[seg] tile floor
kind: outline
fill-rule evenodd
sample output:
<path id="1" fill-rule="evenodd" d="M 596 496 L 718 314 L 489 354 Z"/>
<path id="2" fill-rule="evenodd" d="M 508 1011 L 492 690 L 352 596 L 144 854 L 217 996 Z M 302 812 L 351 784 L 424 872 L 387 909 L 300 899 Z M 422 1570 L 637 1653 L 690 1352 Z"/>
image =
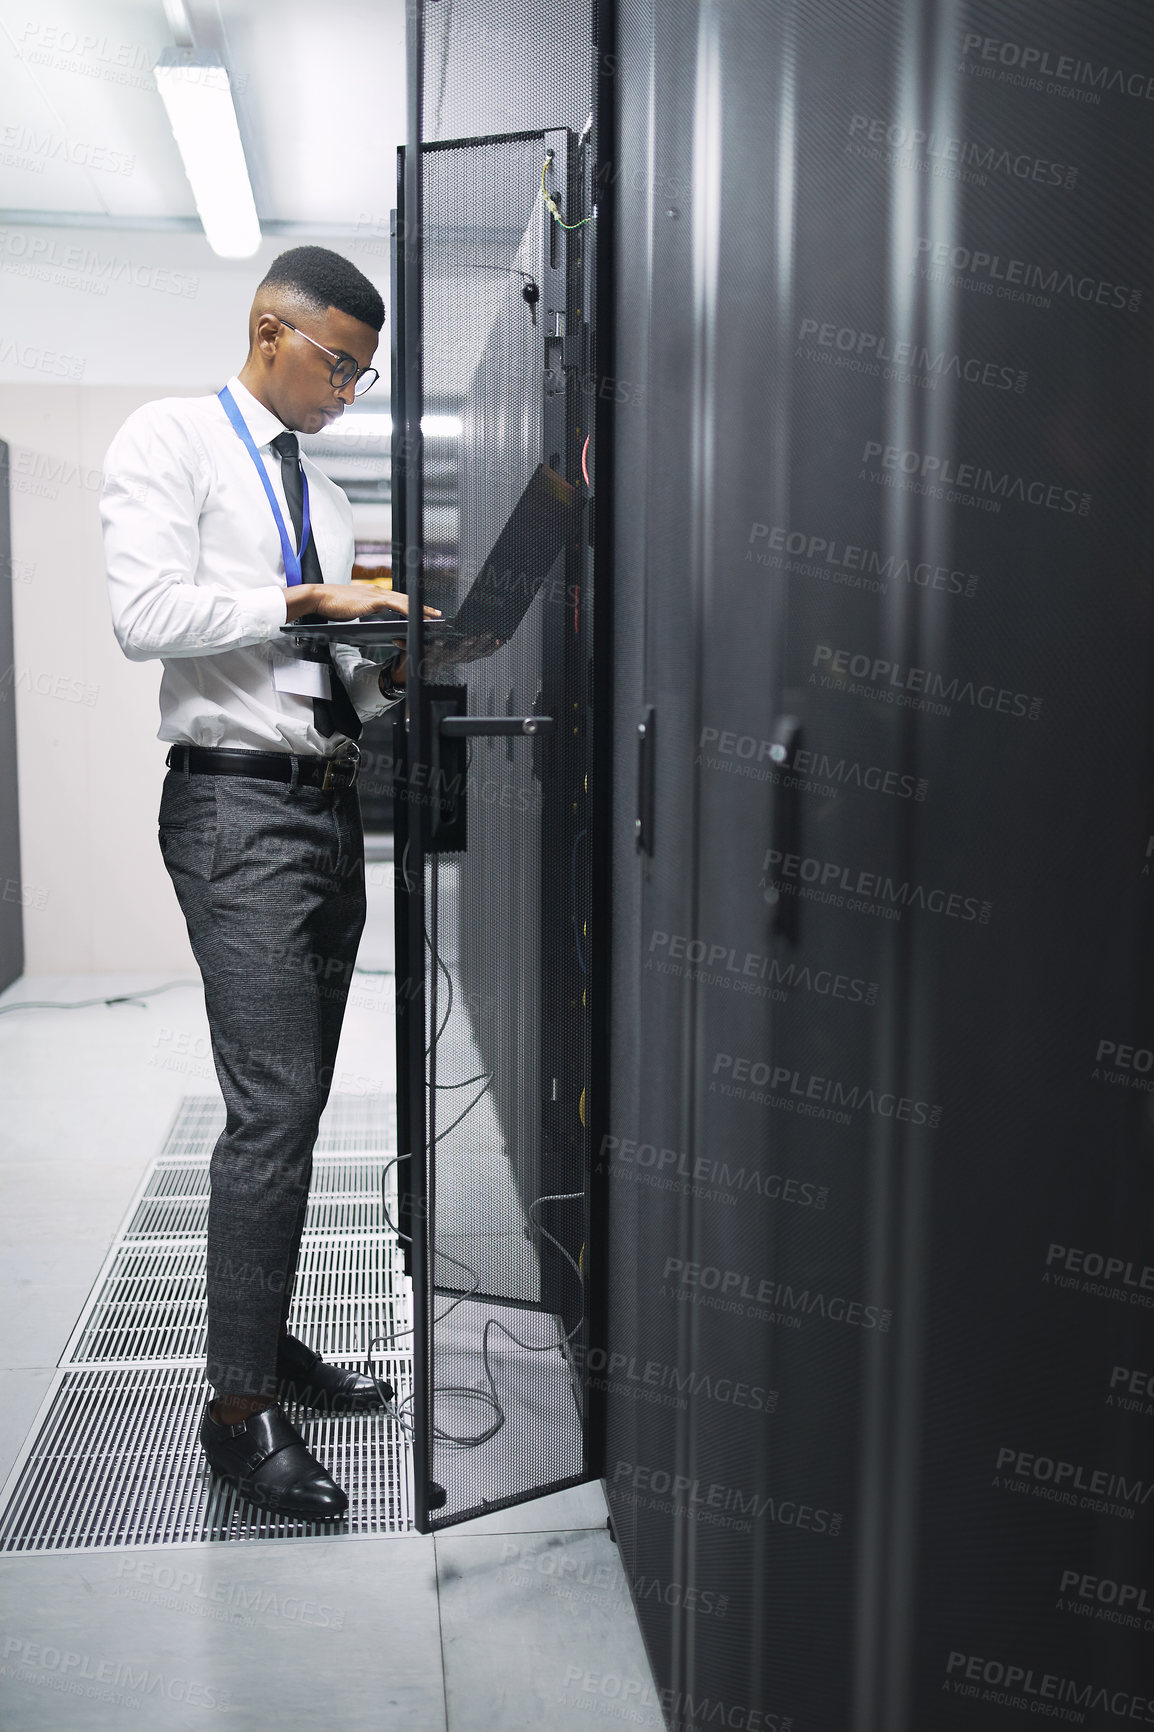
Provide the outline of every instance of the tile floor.
<path id="1" fill-rule="evenodd" d="M 431 1536 L 282 1540 L 0 1559 L 0 1723 L 7 1732 L 108 1732 L 135 1724 L 152 1732 L 221 1727 L 244 1732 L 299 1732 L 321 1725 L 343 1732 L 566 1732 L 600 1721 L 660 1728 L 652 1679 L 615 1547 L 606 1532 L 602 1489 L 595 1484 L 545 1498 Z M 126 1209 L 184 1097 L 215 1088 L 200 988 L 191 980 L 137 1003 L 0 1016 L 0 1329 L 0 1479 L 7 1476 Z M 338 1093 L 378 1094 L 394 1088 L 391 958 L 391 865 L 380 859 L 369 864 L 370 916 L 360 966 L 353 991 L 334 1084 Z M 0 1005 L 46 999 L 70 1001 L 165 984 L 161 978 L 76 976 L 20 980 L 0 998 Z"/>

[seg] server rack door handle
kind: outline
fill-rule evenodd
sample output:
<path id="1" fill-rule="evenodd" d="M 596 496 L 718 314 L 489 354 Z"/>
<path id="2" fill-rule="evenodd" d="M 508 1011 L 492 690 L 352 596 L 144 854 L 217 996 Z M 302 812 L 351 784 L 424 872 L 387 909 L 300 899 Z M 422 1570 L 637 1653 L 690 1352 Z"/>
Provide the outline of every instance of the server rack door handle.
<path id="1" fill-rule="evenodd" d="M 794 945 L 799 937 L 799 898 L 783 890 L 781 883 L 785 858 L 800 855 L 801 831 L 800 795 L 795 775 L 780 774 L 774 789 L 769 873 L 765 896 L 772 909 L 772 931 Z M 775 721 L 771 730 L 770 759 L 782 772 L 793 764 L 801 744 L 802 724 L 795 715 L 781 715 Z"/>
<path id="2" fill-rule="evenodd" d="M 555 726 L 554 718 L 543 715 L 532 715 L 524 717 L 472 716 L 455 715 L 442 717 L 439 732 L 446 737 L 499 736 L 538 736 L 553 733 Z"/>
<path id="3" fill-rule="evenodd" d="M 635 837 L 638 850 L 652 856 L 654 851 L 655 757 L 655 706 L 647 705 L 644 711 L 644 719 L 637 725 L 638 747 L 637 813 L 635 821 Z"/>

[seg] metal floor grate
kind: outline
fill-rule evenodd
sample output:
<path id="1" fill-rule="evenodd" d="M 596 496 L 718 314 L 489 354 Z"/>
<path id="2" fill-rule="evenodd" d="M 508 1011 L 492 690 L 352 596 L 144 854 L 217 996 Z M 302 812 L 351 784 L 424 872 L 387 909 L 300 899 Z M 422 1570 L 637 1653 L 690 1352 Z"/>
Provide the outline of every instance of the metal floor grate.
<path id="1" fill-rule="evenodd" d="M 195 1439 L 207 1387 L 203 1377 L 205 1228 L 209 1154 L 224 1121 L 219 1100 L 188 1098 L 107 1259 L 7 1486 L 0 1518 L 0 1555 L 336 1533 L 381 1534 L 412 1530 L 408 1441 L 391 1418 L 352 1417 L 333 1420 L 289 1411 L 304 1437 L 349 1495 L 349 1515 L 339 1524 L 292 1523 L 254 1511 L 212 1480 Z M 322 1126 L 289 1326 L 328 1359 L 360 1365 L 372 1335 L 388 1336 L 389 1351 L 375 1353 L 375 1364 L 403 1401 L 412 1391 L 411 1295 L 394 1236 L 383 1224 L 380 1184 L 392 1138 L 391 1097 L 334 1098 Z M 390 1214 L 395 1210 L 395 1170 L 389 1174 Z"/>
<path id="2" fill-rule="evenodd" d="M 145 1368 L 90 1367 L 62 1373 L 40 1418 L 24 1465 L 0 1521 L 0 1553 L 83 1551 L 129 1546 L 166 1546 L 185 1542 L 404 1532 L 411 1529 L 408 1452 L 393 1421 L 358 1416 L 334 1420 L 290 1414 L 306 1441 L 349 1494 L 349 1515 L 336 1524 L 292 1522 L 261 1513 L 238 1501 L 234 1488 L 215 1484 L 195 1440 L 204 1400 L 204 1377 L 199 1367 Z M 395 1358 L 385 1361 L 385 1373 L 404 1396 L 412 1364 Z"/>
<path id="3" fill-rule="evenodd" d="M 305 1233 L 380 1230 L 380 1190 L 384 1157 L 347 1156 L 340 1158 L 316 1157 L 305 1225 Z M 205 1234 L 209 1193 L 208 1164 L 203 1158 L 161 1159 L 122 1235 L 126 1239 L 166 1238 Z"/>
<path id="4" fill-rule="evenodd" d="M 204 1356 L 206 1323 L 204 1289 L 206 1241 L 204 1235 L 120 1242 L 61 1362 L 66 1365 L 201 1362 Z M 409 1325 L 409 1285 L 392 1259 L 391 1236 L 379 1229 L 371 1232 L 306 1233 L 302 1241 L 291 1319 L 292 1329 L 325 1357 L 351 1361 L 362 1360 L 370 1338 Z"/>

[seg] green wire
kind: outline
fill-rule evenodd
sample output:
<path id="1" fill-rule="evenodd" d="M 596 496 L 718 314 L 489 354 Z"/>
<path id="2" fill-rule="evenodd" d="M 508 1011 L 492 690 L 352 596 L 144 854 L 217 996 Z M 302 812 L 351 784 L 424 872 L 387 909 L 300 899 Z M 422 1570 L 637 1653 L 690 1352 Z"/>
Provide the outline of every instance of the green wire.
<path id="1" fill-rule="evenodd" d="M 577 223 L 569 224 L 562 220 L 555 198 L 546 191 L 545 178 L 550 159 L 547 158 L 542 168 L 541 179 L 541 195 L 547 207 L 550 211 L 554 219 L 563 230 L 574 230 L 591 221 L 591 216 L 581 219 Z"/>

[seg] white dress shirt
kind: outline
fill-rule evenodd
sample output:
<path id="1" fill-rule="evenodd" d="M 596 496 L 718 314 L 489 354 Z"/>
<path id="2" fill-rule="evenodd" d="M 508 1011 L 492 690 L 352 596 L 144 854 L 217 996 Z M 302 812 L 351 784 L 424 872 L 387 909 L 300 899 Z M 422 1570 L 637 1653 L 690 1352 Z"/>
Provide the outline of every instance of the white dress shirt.
<path id="1" fill-rule="evenodd" d="M 271 676 L 275 660 L 295 654 L 280 628 L 286 623 L 286 578 L 278 530 L 256 466 L 216 396 L 160 399 L 135 410 L 115 436 L 105 459 L 101 512 L 113 623 L 120 646 L 131 660 L 161 659 L 164 665 L 160 694 L 162 740 L 214 747 L 328 754 L 340 747 L 345 735 L 321 736 L 313 725 L 312 698 L 277 689 Z M 351 505 L 342 490 L 302 454 L 309 491 L 311 526 L 324 579 L 341 585 L 351 580 L 354 540 Z M 267 469 L 290 536 L 294 533 L 281 478 L 281 463 L 268 442 L 286 429 L 234 376 L 228 386 Z M 377 666 L 351 645 L 332 645 L 333 659 L 362 721 L 390 707 L 378 691 Z"/>

